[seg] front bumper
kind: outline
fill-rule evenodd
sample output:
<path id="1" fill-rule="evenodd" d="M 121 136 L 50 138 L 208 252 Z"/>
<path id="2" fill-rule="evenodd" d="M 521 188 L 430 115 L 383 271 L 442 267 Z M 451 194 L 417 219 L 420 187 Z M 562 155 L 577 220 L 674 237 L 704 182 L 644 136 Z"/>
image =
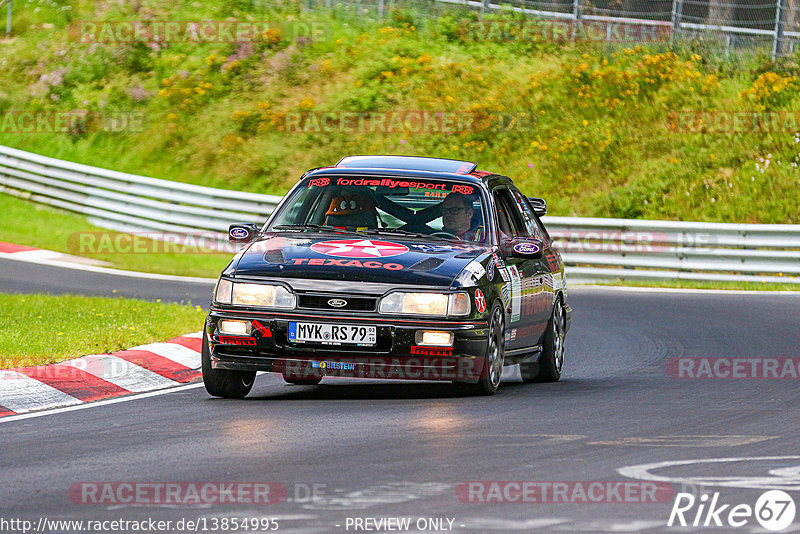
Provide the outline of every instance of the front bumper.
<path id="1" fill-rule="evenodd" d="M 488 329 L 486 320 L 431 320 L 388 318 L 376 315 L 342 315 L 312 314 L 296 312 L 285 313 L 230 310 L 212 307 L 206 321 L 205 329 L 210 347 L 211 366 L 215 369 L 266 371 L 281 373 L 292 379 L 310 379 L 322 376 L 475 382 L 480 378 L 486 351 Z M 375 346 L 364 346 L 289 342 L 288 335 L 289 321 L 344 325 L 376 326 L 377 337 Z M 416 346 L 415 337 L 418 330 L 452 331 L 454 339 L 452 347 Z M 248 336 L 219 335 L 218 324 L 221 319 L 247 320 L 252 330 Z"/>

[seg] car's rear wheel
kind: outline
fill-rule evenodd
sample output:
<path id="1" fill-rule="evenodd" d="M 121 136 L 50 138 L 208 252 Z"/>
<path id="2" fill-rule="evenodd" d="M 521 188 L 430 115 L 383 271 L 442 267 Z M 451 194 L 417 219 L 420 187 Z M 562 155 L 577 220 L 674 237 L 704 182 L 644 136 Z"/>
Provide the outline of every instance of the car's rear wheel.
<path id="1" fill-rule="evenodd" d="M 282 376 L 284 380 L 288 383 L 296 385 L 315 385 L 319 384 L 322 379 L 322 376 L 315 378 L 293 378 L 289 377 L 284 373 Z"/>
<path id="2" fill-rule="evenodd" d="M 253 386 L 256 374 L 256 371 L 240 371 L 216 369 L 212 369 L 209 346 L 206 332 L 204 330 L 202 342 L 201 364 L 203 379 L 206 391 L 213 396 L 227 398 L 243 398 L 249 393 Z"/>
<path id="3" fill-rule="evenodd" d="M 494 304 L 489 321 L 486 354 L 483 363 L 480 379 L 475 384 L 463 384 L 468 393 L 475 395 L 492 395 L 496 393 L 500 383 L 504 363 L 505 329 L 503 310 L 499 304 Z"/>
<path id="4" fill-rule="evenodd" d="M 564 348 L 566 328 L 566 317 L 562 301 L 558 297 L 554 304 L 553 311 L 544 336 L 541 356 L 538 363 L 524 363 L 519 365 L 523 381 L 528 382 L 555 382 L 560 379 L 564 361 Z"/>

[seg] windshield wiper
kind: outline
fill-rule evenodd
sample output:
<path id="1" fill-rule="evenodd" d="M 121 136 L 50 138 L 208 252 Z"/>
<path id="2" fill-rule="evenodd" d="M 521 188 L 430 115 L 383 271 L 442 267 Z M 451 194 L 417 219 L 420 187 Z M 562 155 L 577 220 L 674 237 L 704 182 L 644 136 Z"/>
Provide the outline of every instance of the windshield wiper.
<path id="1" fill-rule="evenodd" d="M 305 230 L 309 229 L 314 230 L 318 230 L 336 233 L 343 233 L 359 235 L 365 235 L 361 232 L 355 231 L 329 226 L 316 224 L 288 224 L 284 225 L 278 225 L 272 228 L 274 230 Z"/>
<path id="2" fill-rule="evenodd" d="M 449 241 L 453 239 L 440 236 L 436 236 L 419 232 L 414 232 L 401 229 L 369 229 L 361 231 L 366 234 L 391 235 L 398 235 L 418 237 L 429 239 L 435 239 Z"/>

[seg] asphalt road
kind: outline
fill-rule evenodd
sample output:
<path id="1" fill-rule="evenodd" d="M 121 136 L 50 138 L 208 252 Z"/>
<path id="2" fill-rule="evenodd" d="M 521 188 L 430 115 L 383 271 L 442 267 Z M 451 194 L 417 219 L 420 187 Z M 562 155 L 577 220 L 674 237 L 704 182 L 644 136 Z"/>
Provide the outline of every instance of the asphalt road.
<path id="1" fill-rule="evenodd" d="M 473 503 L 460 501 L 456 489 L 465 481 L 633 481 L 619 473 L 620 468 L 667 461 L 736 458 L 732 461 L 658 467 L 648 472 L 690 481 L 697 477 L 728 477 L 727 486 L 696 487 L 673 483 L 673 490 L 720 492 L 719 502 L 753 504 L 766 487 L 789 488 L 800 506 L 800 428 L 798 380 L 690 380 L 669 378 L 665 363 L 673 357 L 797 357 L 800 344 L 800 298 L 795 296 L 662 293 L 576 288 L 569 295 L 575 318 L 567 340 L 567 364 L 561 383 L 524 385 L 507 379 L 496 396 L 482 398 L 460 397 L 448 384 L 325 379 L 319 386 L 289 386 L 272 374 L 260 375 L 250 396 L 242 401 L 211 399 L 201 387 L 40 417 L 0 422 L 0 532 L 14 532 L 2 519 L 130 520 L 152 518 L 175 521 L 204 519 L 208 528 L 222 518 L 277 518 L 280 532 L 363 532 L 374 523 L 357 523 L 368 518 L 411 517 L 410 531 L 425 531 L 421 518 L 443 518 L 454 532 L 666 532 L 673 501 L 653 503 Z M 287 499 L 273 504 L 93 504 L 82 483 L 100 481 L 133 482 L 276 482 L 286 488 Z M 81 283 L 60 269 L 61 277 L 42 284 L 49 289 Z M 152 289 L 138 279 L 133 295 L 147 296 Z M 764 532 L 753 518 L 739 532 Z M 189 288 L 175 287 L 173 295 L 189 294 Z M 683 533 L 711 529 L 685 527 Z M 692 521 L 696 507 L 685 514 Z M 800 530 L 800 515 L 793 528 Z"/>
<path id="2" fill-rule="evenodd" d="M 153 301 L 160 298 L 164 301 L 190 303 L 206 308 L 210 305 L 213 283 L 206 284 L 137 278 L 43 265 L 15 260 L 0 259 L 0 291 L 4 292 L 25 293 L 78 294 L 102 296 L 119 296 L 144 299 Z"/>

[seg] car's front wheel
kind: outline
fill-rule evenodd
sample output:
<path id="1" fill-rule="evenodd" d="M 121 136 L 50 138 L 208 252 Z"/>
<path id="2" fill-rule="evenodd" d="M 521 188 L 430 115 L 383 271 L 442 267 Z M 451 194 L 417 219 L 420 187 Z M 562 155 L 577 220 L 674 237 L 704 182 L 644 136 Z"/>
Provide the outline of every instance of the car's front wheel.
<path id="1" fill-rule="evenodd" d="M 464 385 L 469 393 L 475 395 L 494 395 L 499 387 L 504 364 L 505 334 L 504 314 L 500 304 L 494 304 L 488 326 L 487 347 L 480 378 L 477 383 Z"/>
<path id="2" fill-rule="evenodd" d="M 541 355 L 538 363 L 520 363 L 521 374 L 524 382 L 555 382 L 560 379 L 564 361 L 566 325 L 564 307 L 559 297 L 554 304 L 553 311 L 545 332 Z"/>
<path id="3" fill-rule="evenodd" d="M 211 363 L 210 351 L 206 332 L 204 330 L 202 342 L 201 365 L 204 384 L 206 391 L 212 396 L 228 398 L 244 398 L 251 390 L 255 379 L 256 371 L 239 371 L 231 370 L 213 369 Z"/>

